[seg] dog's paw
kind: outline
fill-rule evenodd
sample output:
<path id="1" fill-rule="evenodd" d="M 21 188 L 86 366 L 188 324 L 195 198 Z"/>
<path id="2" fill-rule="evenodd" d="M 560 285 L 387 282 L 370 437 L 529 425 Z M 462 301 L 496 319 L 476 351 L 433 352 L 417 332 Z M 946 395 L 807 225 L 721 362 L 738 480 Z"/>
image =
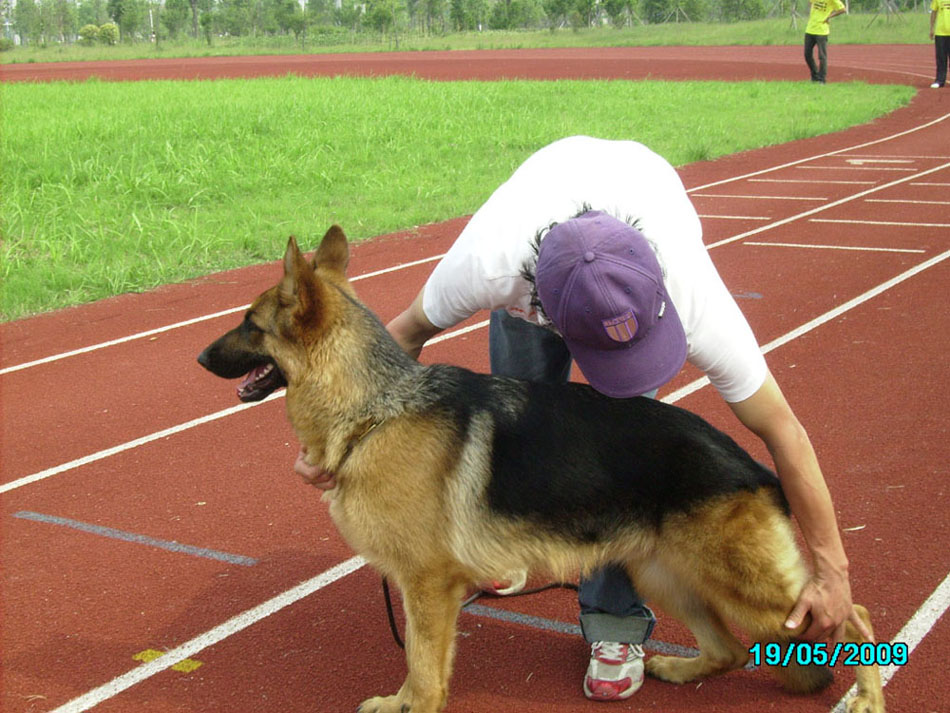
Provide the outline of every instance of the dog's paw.
<path id="1" fill-rule="evenodd" d="M 411 708 L 409 704 L 401 703 L 398 699 L 397 695 L 382 697 L 374 697 L 362 702 L 357 709 L 357 713 L 411 713 Z"/>
<path id="2" fill-rule="evenodd" d="M 672 656 L 654 655 L 645 661 L 645 670 L 651 676 L 670 683 L 681 684 L 693 680 L 696 676 L 693 659 Z"/>
<path id="3" fill-rule="evenodd" d="M 847 701 L 846 706 L 847 713 L 885 713 L 885 708 L 882 697 L 873 694 L 859 693 Z"/>

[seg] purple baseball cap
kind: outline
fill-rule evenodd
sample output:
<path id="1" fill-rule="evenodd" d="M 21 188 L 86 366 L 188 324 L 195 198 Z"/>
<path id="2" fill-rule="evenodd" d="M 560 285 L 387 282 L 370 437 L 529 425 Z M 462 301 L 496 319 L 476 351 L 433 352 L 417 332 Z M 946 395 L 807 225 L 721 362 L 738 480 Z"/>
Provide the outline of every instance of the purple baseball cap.
<path id="1" fill-rule="evenodd" d="M 638 230 L 602 212 L 592 211 L 555 225 L 541 241 L 536 272 L 536 286 L 543 309 L 565 341 L 572 355 L 591 386 L 610 397 L 631 397 L 652 391 L 672 379 L 684 364 L 687 351 L 686 337 L 678 315 L 665 287 L 660 266 L 650 245 Z"/>

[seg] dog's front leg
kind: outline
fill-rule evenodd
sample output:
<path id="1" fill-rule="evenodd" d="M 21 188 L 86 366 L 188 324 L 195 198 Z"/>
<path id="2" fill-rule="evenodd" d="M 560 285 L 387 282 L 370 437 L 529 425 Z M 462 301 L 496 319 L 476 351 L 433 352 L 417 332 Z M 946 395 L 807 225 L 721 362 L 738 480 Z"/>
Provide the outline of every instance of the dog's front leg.
<path id="1" fill-rule="evenodd" d="M 358 713 L 439 713 L 446 702 L 455 649 L 456 622 L 466 584 L 435 575 L 422 575 L 403 585 L 403 602 L 406 615 L 406 642 L 407 678 L 396 695 L 385 697 L 375 697 L 362 702 Z"/>

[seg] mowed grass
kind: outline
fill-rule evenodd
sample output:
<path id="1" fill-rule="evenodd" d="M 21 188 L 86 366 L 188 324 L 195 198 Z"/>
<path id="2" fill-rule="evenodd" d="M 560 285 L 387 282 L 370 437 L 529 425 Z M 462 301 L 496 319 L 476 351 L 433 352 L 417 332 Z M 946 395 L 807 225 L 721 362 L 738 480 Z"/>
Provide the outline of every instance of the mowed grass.
<path id="1" fill-rule="evenodd" d="M 557 138 L 578 133 L 643 141 L 677 165 L 832 131 L 868 121 L 907 103 L 914 91 L 907 87 L 838 84 L 596 81 L 439 83 L 399 77 L 377 79 L 284 77 L 249 81 L 15 84 L 2 86 L 2 297 L 0 311 L 4 320 L 279 257 L 288 234 L 296 234 L 304 246 L 312 247 L 330 224 L 338 221 L 355 240 L 471 213 L 531 152 Z"/>

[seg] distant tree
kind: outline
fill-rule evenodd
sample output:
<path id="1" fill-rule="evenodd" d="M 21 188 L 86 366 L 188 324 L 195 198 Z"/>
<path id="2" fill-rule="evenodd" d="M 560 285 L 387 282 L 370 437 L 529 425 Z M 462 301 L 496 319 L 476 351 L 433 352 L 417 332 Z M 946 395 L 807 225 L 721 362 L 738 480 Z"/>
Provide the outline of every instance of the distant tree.
<path id="1" fill-rule="evenodd" d="M 119 27 L 114 23 L 105 23 L 99 27 L 98 36 L 98 41 L 103 44 L 110 45 L 114 45 L 118 43 L 119 37 Z"/>
<path id="2" fill-rule="evenodd" d="M 209 47 L 212 45 L 212 40 L 214 24 L 214 14 L 210 11 L 206 11 L 201 14 L 199 22 L 204 36 Z"/>
<path id="3" fill-rule="evenodd" d="M 189 23 L 191 16 L 191 9 L 189 0 L 165 0 L 165 4 L 164 9 L 161 15 L 161 23 L 166 28 L 169 38 L 175 39 Z"/>
<path id="4" fill-rule="evenodd" d="M 720 10 L 722 19 L 726 21 L 740 21 L 758 19 L 766 16 L 766 9 L 762 0 L 720 0 Z"/>
<path id="5" fill-rule="evenodd" d="M 301 50 L 305 48 L 306 39 L 309 22 L 309 15 L 294 2 L 295 9 L 288 14 L 284 15 L 282 19 L 283 25 L 286 29 L 294 34 L 295 39 L 301 43 Z"/>
<path id="6" fill-rule="evenodd" d="M 432 33 L 436 27 L 438 32 L 444 33 L 446 29 L 446 0 L 424 0 L 425 24 L 425 32 Z"/>
<path id="7" fill-rule="evenodd" d="M 359 29 L 363 20 L 364 10 L 364 6 L 355 0 L 341 0 L 340 6 L 335 9 L 334 13 L 336 20 L 341 26 L 355 31 Z"/>
<path id="8" fill-rule="evenodd" d="M 450 0 L 449 16 L 454 28 L 460 31 L 473 30 L 480 30 L 485 24 L 489 15 L 487 0 Z"/>
<path id="9" fill-rule="evenodd" d="M 667 22 L 676 22 L 685 20 L 698 21 L 705 17 L 704 0 L 642 0 L 641 8 L 645 21 L 652 24 L 657 24 Z"/>
<path id="10" fill-rule="evenodd" d="M 15 30 L 20 37 L 23 44 L 40 43 L 42 36 L 42 22 L 39 8 L 34 0 L 19 0 L 13 10 L 13 21 Z"/>
<path id="11" fill-rule="evenodd" d="M 81 27 L 78 32 L 79 42 L 80 45 L 90 46 L 96 43 L 98 39 L 99 28 L 93 24 L 86 24 Z"/>
<path id="12" fill-rule="evenodd" d="M 329 0 L 307 0 L 306 5 L 306 10 L 309 17 L 309 21 L 314 24 L 328 24 L 333 21 L 333 10 L 336 6 Z"/>
<path id="13" fill-rule="evenodd" d="M 502 2 L 497 2 L 492 9 L 488 22 L 490 29 L 507 29 L 524 28 L 536 25 L 544 15 L 540 0 L 506 0 Z"/>
<path id="14" fill-rule="evenodd" d="M 543 0 L 542 4 L 545 14 L 548 19 L 552 29 L 564 25 L 567 21 L 569 15 L 573 7 L 573 0 Z"/>
<path id="15" fill-rule="evenodd" d="M 574 4 L 574 8 L 580 16 L 584 27 L 589 27 L 593 25 L 598 13 L 598 0 L 575 0 Z"/>
<path id="16" fill-rule="evenodd" d="M 147 9 L 146 0 L 121 0 L 123 7 L 122 20 L 118 23 L 121 37 L 127 41 L 133 40 L 142 29 L 147 26 Z"/>
<path id="17" fill-rule="evenodd" d="M 118 24 L 124 11 L 125 6 L 124 0 L 107 0 L 107 14 L 111 20 Z"/>
<path id="18" fill-rule="evenodd" d="M 391 34 L 395 46 L 398 50 L 400 25 L 406 10 L 400 0 L 369 0 L 363 21 L 370 27 L 377 30 L 383 37 L 387 32 Z"/>
<path id="19" fill-rule="evenodd" d="M 614 27 L 623 27 L 629 20 L 633 13 L 632 0 L 604 0 L 603 5 L 605 11 L 611 23 Z"/>
<path id="20" fill-rule="evenodd" d="M 108 20 L 107 9 L 105 0 L 80 0 L 77 4 L 77 20 L 80 25 L 94 25 L 97 27 L 103 24 Z"/>
<path id="21" fill-rule="evenodd" d="M 274 7 L 274 16 L 279 30 L 282 34 L 291 33 L 297 34 L 291 26 L 295 26 L 302 30 L 306 22 L 303 11 L 297 0 L 275 0 Z"/>
<path id="22" fill-rule="evenodd" d="M 0 0 L 0 21 L 4 26 L 4 30 L 6 30 L 8 22 L 11 26 L 13 23 L 13 5 L 11 0 Z M 5 40 L 10 38 L 4 37 L 0 38 Z"/>
<path id="23" fill-rule="evenodd" d="M 220 0 L 218 5 L 219 11 L 218 21 L 223 31 L 228 35 L 239 36 L 250 34 L 252 27 L 252 9 L 250 0 Z"/>

